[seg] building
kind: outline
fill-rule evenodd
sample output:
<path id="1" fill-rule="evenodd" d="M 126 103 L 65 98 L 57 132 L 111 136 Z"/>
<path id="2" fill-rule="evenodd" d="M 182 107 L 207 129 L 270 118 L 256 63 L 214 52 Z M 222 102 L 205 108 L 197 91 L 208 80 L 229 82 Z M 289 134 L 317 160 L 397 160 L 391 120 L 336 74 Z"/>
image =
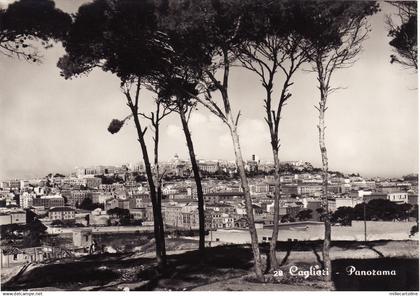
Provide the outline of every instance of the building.
<path id="1" fill-rule="evenodd" d="M 35 194 L 32 194 L 27 192 L 23 192 L 20 196 L 20 201 L 19 203 L 21 208 L 24 209 L 29 208 L 33 205 L 32 200 L 36 197 Z"/>
<path id="2" fill-rule="evenodd" d="M 25 264 L 29 262 L 30 262 L 30 255 L 21 249 L 14 247 L 9 246 L 7 247 L 2 247 L 1 249 L 0 256 L 1 266 L 2 268 Z"/>
<path id="3" fill-rule="evenodd" d="M 140 220 L 144 221 L 147 220 L 147 213 L 146 208 L 137 208 L 135 209 L 130 209 L 130 215 L 132 215 L 133 219 L 136 220 Z"/>
<path id="4" fill-rule="evenodd" d="M 250 187 L 250 191 L 251 195 L 263 193 L 264 194 L 266 194 L 270 192 L 270 188 L 269 184 L 265 183 L 260 183 L 258 184 L 252 184 L 248 187 Z"/>
<path id="5" fill-rule="evenodd" d="M 335 208 L 337 209 L 341 207 L 354 207 L 358 204 L 363 203 L 363 198 L 357 198 L 349 197 L 347 198 L 336 198 L 335 201 Z"/>
<path id="6" fill-rule="evenodd" d="M 92 237 L 92 231 L 89 229 L 78 230 L 80 229 L 73 231 L 73 243 L 74 247 L 79 248 L 90 248 L 92 245 L 93 240 Z"/>
<path id="7" fill-rule="evenodd" d="M 235 219 L 228 214 L 223 213 L 213 212 L 212 216 L 211 217 L 211 221 L 212 229 L 231 229 L 235 227 Z"/>
<path id="8" fill-rule="evenodd" d="M 97 177 L 88 177 L 90 178 L 85 178 L 85 183 L 87 188 L 96 189 L 100 188 L 99 187 L 102 183 L 102 179 Z"/>
<path id="9" fill-rule="evenodd" d="M 118 200 L 118 207 L 122 209 L 130 209 L 130 200 Z"/>
<path id="10" fill-rule="evenodd" d="M 253 173 L 258 172 L 258 167 L 259 161 L 257 161 L 255 155 L 252 155 L 252 159 L 246 163 L 245 168 L 248 172 L 252 172 Z"/>
<path id="11" fill-rule="evenodd" d="M 75 220 L 75 211 L 73 208 L 67 207 L 57 207 L 50 209 L 48 212 L 48 216 L 50 220 L 58 220 L 62 221 L 67 220 Z"/>
<path id="12" fill-rule="evenodd" d="M 241 192 L 232 192 L 227 191 L 223 192 L 218 192 L 208 193 L 204 194 L 204 199 L 206 203 L 217 203 L 227 201 L 232 201 L 238 199 L 242 199 L 244 194 Z"/>
<path id="13" fill-rule="evenodd" d="M 114 198 L 110 200 L 105 201 L 104 207 L 105 211 L 107 211 L 111 209 L 116 208 L 119 206 L 119 202 L 118 199 Z"/>
<path id="14" fill-rule="evenodd" d="M 67 198 L 67 204 L 70 206 L 75 207 L 76 205 L 80 205 L 85 198 L 91 198 L 92 200 L 92 192 L 89 190 L 63 190 L 62 193 L 63 196 Z"/>
<path id="15" fill-rule="evenodd" d="M 26 212 L 21 210 L 7 210 L 0 212 L 0 225 L 20 224 L 26 224 Z"/>
<path id="16" fill-rule="evenodd" d="M 130 209 L 139 208 L 143 208 L 148 204 L 151 202 L 149 194 L 134 194 L 129 200 L 129 205 Z"/>
<path id="17" fill-rule="evenodd" d="M 182 205 L 176 203 L 174 204 L 167 204 L 162 207 L 162 212 L 163 216 L 164 224 L 177 227 L 182 225 L 182 217 L 181 215 Z"/>
<path id="18" fill-rule="evenodd" d="M 7 268 L 20 265 L 32 262 L 41 262 L 49 259 L 56 258 L 61 258 L 73 256 L 73 254 L 68 250 L 64 248 L 48 246 L 44 246 L 27 248 L 22 249 L 10 246 L 2 246 L 1 249 L 0 256 L 1 268 Z"/>
<path id="19" fill-rule="evenodd" d="M 366 195 L 362 197 L 365 202 L 368 202 L 375 199 L 386 199 L 393 202 L 400 203 L 408 203 L 409 201 L 408 194 L 407 192 L 387 193 L 375 192 L 370 195 Z"/>
<path id="20" fill-rule="evenodd" d="M 46 196 L 38 197 L 32 199 L 32 206 L 37 207 L 51 208 L 56 207 L 63 207 L 65 203 L 64 204 L 64 199 L 62 196 L 58 195 L 54 195 L 50 196 Z"/>
<path id="21" fill-rule="evenodd" d="M 248 219 L 244 217 L 240 217 L 234 220 L 234 226 L 235 228 L 244 229 L 248 229 L 249 226 Z"/>
<path id="22" fill-rule="evenodd" d="M 90 212 L 89 219 L 89 224 L 93 226 L 104 226 L 108 225 L 108 223 L 110 216 L 103 210 L 99 208 L 98 208 Z"/>
<path id="23" fill-rule="evenodd" d="M 181 226 L 182 228 L 191 229 L 198 229 L 199 227 L 199 220 L 198 209 L 196 209 L 192 211 L 184 210 L 182 207 L 181 212 Z"/>
<path id="24" fill-rule="evenodd" d="M 202 171 L 210 173 L 214 173 L 218 172 L 220 167 L 218 162 L 199 162 L 198 164 L 200 171 Z"/>

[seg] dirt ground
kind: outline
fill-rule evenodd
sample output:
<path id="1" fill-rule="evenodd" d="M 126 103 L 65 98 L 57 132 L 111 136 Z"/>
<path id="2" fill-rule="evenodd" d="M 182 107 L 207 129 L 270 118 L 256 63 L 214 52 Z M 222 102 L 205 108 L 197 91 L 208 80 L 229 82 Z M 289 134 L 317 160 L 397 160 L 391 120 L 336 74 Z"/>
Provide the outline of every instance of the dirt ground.
<path id="1" fill-rule="evenodd" d="M 91 255 L 79 258 L 65 258 L 49 264 L 35 266 L 11 282 L 2 283 L 2 289 L 9 290 L 37 290 L 44 291 L 61 290 L 76 291 L 81 290 L 88 291 L 109 290 L 114 291 L 127 289 L 132 290 L 198 290 L 202 291 L 223 290 L 247 291 L 256 290 L 278 291 L 325 290 L 324 282 L 318 278 L 311 278 L 307 280 L 298 280 L 290 278 L 285 278 L 278 282 L 256 283 L 247 279 L 253 275 L 252 253 L 248 245 L 226 245 L 207 249 L 206 259 L 199 255 L 197 251 L 174 250 L 168 252 L 168 266 L 164 273 L 156 272 L 153 249 L 149 249 L 139 252 Z M 377 241 L 365 245 L 358 242 L 334 242 L 331 251 L 331 257 L 333 261 L 333 269 L 339 270 L 344 264 L 362 264 L 366 261 L 368 265 L 383 264 L 413 267 L 416 259 L 418 265 L 418 241 Z M 320 264 L 321 252 L 321 242 L 294 243 L 278 245 L 278 258 L 285 269 L 292 264 L 306 267 L 316 264 Z M 416 275 L 412 271 L 408 273 L 405 269 L 400 271 L 402 276 L 398 283 L 413 282 Z M 352 285 L 337 278 L 338 288 L 343 289 L 351 289 Z M 394 286 L 386 287 L 388 280 L 377 284 L 393 290 Z M 354 287 L 364 287 L 365 283 L 355 283 Z M 262 254 L 265 259 L 266 246 L 262 246 Z M 418 269 L 417 271 L 417 288 L 418 286 Z M 387 262 L 394 259 L 399 261 Z"/>

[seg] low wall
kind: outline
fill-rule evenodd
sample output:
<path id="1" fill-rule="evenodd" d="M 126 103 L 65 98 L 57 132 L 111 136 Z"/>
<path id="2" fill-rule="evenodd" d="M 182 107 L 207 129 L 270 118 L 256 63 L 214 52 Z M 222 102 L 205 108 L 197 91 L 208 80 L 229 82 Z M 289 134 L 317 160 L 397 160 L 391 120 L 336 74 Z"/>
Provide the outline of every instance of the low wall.
<path id="1" fill-rule="evenodd" d="M 371 241 L 378 240 L 403 240 L 414 239 L 409 237 L 410 231 L 412 226 L 416 225 L 416 222 L 393 222 L 371 221 L 367 221 L 366 225 L 367 231 L 367 240 Z M 279 235 L 278 241 L 286 241 L 290 239 L 305 240 L 320 240 L 324 239 L 324 228 L 323 224 L 307 224 L 306 227 L 301 225 L 297 227 L 291 226 L 287 228 L 280 228 Z M 363 221 L 353 221 L 352 226 L 332 226 L 332 240 L 364 241 L 364 225 Z M 244 230 L 220 230 L 213 231 L 211 235 L 206 236 L 206 241 L 210 241 L 211 236 L 213 241 L 217 241 L 227 243 L 250 243 L 250 235 L 248 231 Z M 272 229 L 257 229 L 259 242 L 264 242 L 271 238 Z"/>

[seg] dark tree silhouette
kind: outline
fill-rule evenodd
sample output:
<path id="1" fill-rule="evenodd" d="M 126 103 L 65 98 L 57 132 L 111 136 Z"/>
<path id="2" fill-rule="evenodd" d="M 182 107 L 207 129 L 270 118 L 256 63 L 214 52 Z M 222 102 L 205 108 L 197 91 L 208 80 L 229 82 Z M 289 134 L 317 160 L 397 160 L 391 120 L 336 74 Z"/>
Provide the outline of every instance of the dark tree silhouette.
<path id="1" fill-rule="evenodd" d="M 140 91 L 143 86 L 147 86 L 153 76 L 160 72 L 160 68 L 166 64 L 165 56 L 168 50 L 165 46 L 164 37 L 157 29 L 155 11 L 155 7 L 152 1 L 135 1 L 125 0 L 115 1 L 98 0 L 80 7 L 68 36 L 64 41 L 64 46 L 67 54 L 61 58 L 58 65 L 62 69 L 62 74 L 66 79 L 88 73 L 95 68 L 115 74 L 121 81 L 121 88 L 131 113 L 126 119 L 119 122 L 115 119 L 107 130 L 115 133 L 119 130 L 128 118 L 132 118 L 135 125 L 145 167 L 153 210 L 154 228 L 156 247 L 156 255 L 159 267 L 163 268 L 166 264 L 166 255 L 164 243 L 164 231 L 160 203 L 145 139 L 147 128 L 143 128 L 140 118 Z"/>
<path id="2" fill-rule="evenodd" d="M 409 68 L 414 68 L 417 73 L 417 1 L 387 1 L 387 3 L 396 9 L 396 13 L 393 15 L 387 15 L 386 22 L 388 29 L 388 36 L 393 39 L 388 43 L 392 46 L 395 53 L 391 55 L 391 63 L 397 63 Z"/>
<path id="3" fill-rule="evenodd" d="M 36 46 L 37 40 L 45 48 L 51 47 L 54 40 L 61 40 L 66 34 L 71 23 L 71 17 L 64 12 L 56 8 L 54 1 L 48 0 L 21 0 L 10 4 L 6 9 L 0 9 L 0 54 L 10 57 L 15 57 L 33 62 L 39 62 L 42 57 Z"/>
<path id="4" fill-rule="evenodd" d="M 214 1 L 208 0 L 203 1 L 189 0 L 181 2 L 174 0 L 172 1 L 165 1 L 161 8 L 171 19 L 173 28 L 178 28 L 186 40 L 191 40 L 190 44 L 194 50 L 181 50 L 184 58 L 188 57 L 192 61 L 196 61 L 203 66 L 199 89 L 201 95 L 194 97 L 197 101 L 218 117 L 228 128 L 232 139 L 236 162 L 241 182 L 241 186 L 244 193 L 245 205 L 251 238 L 251 244 L 254 257 L 254 266 L 257 278 L 262 281 L 264 277 L 262 270 L 260 251 L 258 245 L 258 239 L 254 221 L 250 191 L 241 149 L 238 127 L 241 112 L 234 112 L 229 96 L 229 82 L 230 70 L 237 58 L 236 49 L 244 40 L 240 29 L 243 17 L 243 12 L 240 0 L 228 1 L 218 0 Z M 216 93 L 220 96 L 221 104 L 216 101 Z"/>
<path id="5" fill-rule="evenodd" d="M 246 11 L 241 29 L 247 37 L 247 41 L 242 44 L 238 51 L 238 58 L 243 67 L 257 74 L 265 91 L 264 105 L 265 111 L 265 120 L 269 130 L 271 147 L 273 156 L 275 184 L 274 201 L 273 230 L 269 254 L 270 268 L 274 270 L 278 265 L 276 254 L 276 246 L 278 238 L 279 202 L 281 189 L 280 178 L 281 167 L 279 157 L 280 141 L 279 134 L 280 120 L 283 108 L 291 97 L 290 88 L 293 84 L 292 78 L 297 69 L 307 60 L 304 49 L 305 44 L 300 30 L 305 29 L 299 27 L 299 13 L 292 1 L 281 1 L 272 3 L 265 1 L 253 1 L 246 6 Z M 277 84 L 281 86 L 278 94 L 274 91 Z"/>
<path id="6" fill-rule="evenodd" d="M 191 113 L 196 107 L 196 101 L 192 100 L 199 94 L 196 89 L 197 83 L 196 81 L 190 82 L 187 74 L 183 78 L 169 77 L 164 75 L 159 84 L 160 88 L 159 95 L 163 103 L 171 109 L 179 114 L 180 119 L 183 129 L 188 149 L 197 192 L 199 223 L 199 251 L 203 256 L 205 252 L 205 224 L 204 201 L 200 172 L 194 149 L 191 133 L 189 126 L 189 121 Z M 176 38 L 173 34 L 171 38 Z"/>
<path id="7" fill-rule="evenodd" d="M 409 204 L 398 204 L 389 200 L 385 199 L 374 199 L 369 201 L 366 205 L 366 212 L 365 210 L 367 220 L 380 220 L 384 221 L 403 220 L 407 220 L 410 216 L 413 206 Z M 363 220 L 365 216 L 364 213 L 364 204 L 359 204 L 354 207 L 353 218 L 357 220 Z"/>
<path id="8" fill-rule="evenodd" d="M 340 223 L 342 225 L 351 225 L 351 221 L 353 220 L 355 216 L 355 212 L 354 208 L 350 207 L 339 207 L 332 215 L 331 220 L 332 218 L 332 222 L 336 223 Z"/>
<path id="9" fill-rule="evenodd" d="M 300 24 L 312 29 L 307 31 L 307 40 L 310 50 L 306 53 L 313 66 L 313 71 L 317 73 L 318 87 L 320 94 L 320 100 L 318 106 L 314 106 L 319 111 L 318 119 L 319 145 L 321 154 L 323 174 L 323 205 L 325 209 L 325 214 L 324 218 L 325 226 L 325 234 L 323 248 L 323 259 L 325 268 L 331 271 L 331 262 L 329 255 L 331 236 L 330 212 L 328 208 L 328 158 L 325 137 L 325 114 L 327 110 L 327 99 L 331 93 L 340 88 L 333 88 L 331 84 L 332 75 L 336 70 L 349 67 L 354 63 L 356 58 L 362 49 L 362 43 L 367 37 L 369 31 L 369 27 L 367 21 L 367 17 L 377 11 L 377 4 L 372 1 L 342 1 L 332 2 L 328 1 L 306 2 L 299 2 L 302 7 L 302 20 Z M 331 272 L 326 277 L 327 282 L 331 280 Z"/>
<path id="10" fill-rule="evenodd" d="M 156 108 L 155 112 L 151 112 L 150 117 L 143 113 L 139 113 L 142 117 L 149 120 L 154 130 L 153 143 L 154 141 L 154 171 L 153 178 L 156 190 L 157 208 L 157 212 L 160 213 L 162 212 L 161 206 L 162 200 L 162 180 L 165 174 L 165 173 L 160 171 L 159 162 L 159 150 L 160 128 L 160 123 L 162 120 L 164 118 L 172 112 L 167 107 L 162 108 L 161 105 L 162 105 L 159 99 L 156 99 L 155 106 L 156 104 Z M 159 219 L 161 236 L 164 237 L 164 229 L 163 218 Z M 165 240 L 163 238 L 162 245 L 162 253 L 165 257 L 166 255 Z"/>
<path id="11" fill-rule="evenodd" d="M 303 209 L 305 210 L 301 210 L 296 216 L 296 218 L 300 221 L 304 221 L 308 220 L 312 218 L 312 212 L 314 212 L 310 209 Z"/>
<path id="12" fill-rule="evenodd" d="M 91 211 L 96 209 L 99 208 L 104 209 L 104 208 L 103 204 L 95 203 L 93 203 L 92 199 L 89 197 L 85 197 L 87 198 L 84 198 L 78 207 L 81 209 L 87 210 Z"/>

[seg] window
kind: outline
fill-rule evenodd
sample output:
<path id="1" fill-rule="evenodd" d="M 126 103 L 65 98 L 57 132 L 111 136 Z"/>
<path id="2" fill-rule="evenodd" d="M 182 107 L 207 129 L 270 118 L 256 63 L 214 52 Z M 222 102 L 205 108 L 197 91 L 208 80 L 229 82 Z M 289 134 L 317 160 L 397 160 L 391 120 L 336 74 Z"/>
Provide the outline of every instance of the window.
<path id="1" fill-rule="evenodd" d="M 17 259 L 17 254 L 13 254 L 13 260 L 16 261 Z"/>

